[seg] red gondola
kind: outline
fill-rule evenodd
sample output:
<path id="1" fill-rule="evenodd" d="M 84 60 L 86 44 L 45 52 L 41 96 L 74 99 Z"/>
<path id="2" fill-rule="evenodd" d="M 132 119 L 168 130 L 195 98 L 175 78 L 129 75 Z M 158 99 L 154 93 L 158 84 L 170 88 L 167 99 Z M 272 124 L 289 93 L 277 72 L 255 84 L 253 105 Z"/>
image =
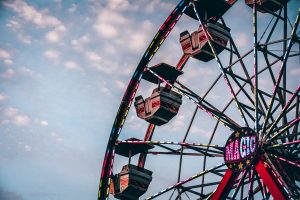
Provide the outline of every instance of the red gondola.
<path id="1" fill-rule="evenodd" d="M 283 7 L 289 0 L 258 0 L 257 3 L 257 10 L 263 13 L 270 12 L 275 12 Z M 253 7 L 253 0 L 245 0 L 245 2 L 248 6 Z"/>
<path id="2" fill-rule="evenodd" d="M 208 42 L 208 39 L 206 38 L 201 26 L 200 26 L 198 30 L 194 32 L 190 35 L 188 31 L 184 31 L 184 32 L 180 34 L 180 42 L 184 53 L 190 55 L 195 58 L 199 60 L 207 62 L 214 58 L 214 56 Z M 231 36 L 230 33 L 230 29 L 227 27 L 219 23 L 207 23 L 207 28 L 208 34 L 215 50 L 217 54 L 221 53 L 226 47 L 229 40 Z"/>
<path id="3" fill-rule="evenodd" d="M 148 170 L 131 164 L 126 164 L 128 165 L 123 166 L 121 172 L 117 174 L 112 177 L 112 181 L 110 189 L 110 193 L 112 193 L 116 199 L 136 200 L 147 191 L 149 185 L 152 180 L 152 172 Z"/>
<path id="4" fill-rule="evenodd" d="M 164 87 L 159 87 L 155 89 L 154 89 L 151 96 L 147 98 L 144 100 L 142 96 L 139 96 L 135 98 L 135 103 L 134 103 L 138 117 L 144 119 L 148 122 L 159 126 L 168 123 L 178 112 L 179 108 L 182 103 L 182 96 L 174 91 L 166 91 Z"/>

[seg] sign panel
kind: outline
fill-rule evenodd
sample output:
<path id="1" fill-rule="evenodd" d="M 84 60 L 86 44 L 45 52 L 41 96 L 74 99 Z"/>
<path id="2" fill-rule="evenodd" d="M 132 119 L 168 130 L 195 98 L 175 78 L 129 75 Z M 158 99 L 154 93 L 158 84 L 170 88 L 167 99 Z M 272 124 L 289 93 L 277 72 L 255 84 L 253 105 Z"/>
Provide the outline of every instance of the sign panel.
<path id="1" fill-rule="evenodd" d="M 256 133 L 251 129 L 247 127 L 244 127 L 232 133 L 232 134 L 227 141 L 225 147 L 224 158 L 225 162 L 229 169 L 233 170 L 234 171 L 241 171 L 251 165 L 255 157 L 257 151 L 258 145 L 258 138 Z"/>

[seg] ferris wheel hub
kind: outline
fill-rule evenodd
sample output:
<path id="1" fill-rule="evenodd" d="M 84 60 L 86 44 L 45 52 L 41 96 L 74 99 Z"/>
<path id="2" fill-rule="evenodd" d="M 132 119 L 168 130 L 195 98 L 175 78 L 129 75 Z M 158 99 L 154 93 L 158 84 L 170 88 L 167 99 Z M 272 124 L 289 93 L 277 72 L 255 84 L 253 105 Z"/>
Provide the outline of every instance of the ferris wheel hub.
<path id="1" fill-rule="evenodd" d="M 256 161 L 257 153 L 259 148 L 258 143 L 258 134 L 252 129 L 247 127 L 243 127 L 233 132 L 228 139 L 226 143 L 225 148 L 224 157 L 225 163 L 228 167 L 230 169 L 236 172 L 239 172 L 251 166 Z"/>

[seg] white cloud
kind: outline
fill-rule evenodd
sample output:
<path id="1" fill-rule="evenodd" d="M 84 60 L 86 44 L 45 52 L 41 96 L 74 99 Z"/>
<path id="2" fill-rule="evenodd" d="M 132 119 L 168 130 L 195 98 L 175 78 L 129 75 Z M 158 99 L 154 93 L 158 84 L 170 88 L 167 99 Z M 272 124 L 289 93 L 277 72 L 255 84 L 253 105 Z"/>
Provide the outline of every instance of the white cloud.
<path id="1" fill-rule="evenodd" d="M 247 47 L 250 41 L 249 37 L 246 33 L 242 32 L 240 32 L 235 34 L 234 35 L 234 40 L 236 44 L 237 47 L 242 48 Z"/>
<path id="2" fill-rule="evenodd" d="M 102 58 L 95 52 L 90 51 L 86 53 L 86 57 L 91 61 L 96 62 L 100 61 Z"/>
<path id="3" fill-rule="evenodd" d="M 58 141 L 58 142 L 62 142 L 63 140 L 64 139 L 57 134 L 58 133 L 52 132 L 50 133 L 51 137 L 52 137 Z"/>
<path id="4" fill-rule="evenodd" d="M 51 31 L 49 32 L 45 35 L 46 39 L 50 42 L 58 42 L 59 40 L 59 36 L 57 32 L 55 31 Z"/>
<path id="5" fill-rule="evenodd" d="M 61 41 L 64 35 L 64 34 L 67 30 L 65 26 L 63 25 L 58 25 L 60 26 L 56 26 L 55 29 L 46 33 L 45 37 L 49 42 L 56 43 Z"/>
<path id="6" fill-rule="evenodd" d="M 76 11 L 77 9 L 77 5 L 73 3 L 69 9 L 67 10 L 72 13 Z"/>
<path id="7" fill-rule="evenodd" d="M 7 79 L 11 78 L 15 75 L 15 71 L 14 70 L 10 68 L 11 69 L 7 69 L 4 73 L 3 75 L 2 73 L 2 77 Z"/>
<path id="8" fill-rule="evenodd" d="M 43 28 L 48 27 L 53 27 L 58 26 L 62 24 L 60 20 L 59 20 L 55 17 L 52 16 L 47 13 L 47 10 L 40 11 L 38 10 L 34 7 L 29 5 L 25 2 L 21 0 L 17 0 L 15 1 L 5 1 L 4 4 L 7 7 L 12 9 L 13 10 L 21 17 L 26 21 L 34 24 L 38 26 Z M 13 24 L 16 25 L 16 23 Z"/>
<path id="9" fill-rule="evenodd" d="M 9 20 L 7 24 L 5 25 L 10 28 L 14 31 L 16 31 L 21 28 L 21 25 L 18 21 L 14 20 Z"/>
<path id="10" fill-rule="evenodd" d="M 71 42 L 72 46 L 73 44 L 74 50 L 80 51 L 83 51 L 84 49 L 85 44 L 89 43 L 90 39 L 89 35 L 87 34 L 88 35 L 84 35 L 77 39 L 72 40 Z"/>
<path id="11" fill-rule="evenodd" d="M 5 59 L 4 62 L 4 64 L 8 65 L 12 65 L 13 63 L 14 62 L 10 59 Z"/>
<path id="12" fill-rule="evenodd" d="M 48 121 L 44 120 L 43 119 L 40 123 L 40 125 L 44 126 L 48 126 L 49 125 Z"/>
<path id="13" fill-rule="evenodd" d="M 35 78 L 36 79 L 41 78 L 41 74 L 40 74 L 35 71 L 34 71 L 31 69 L 24 66 L 20 67 L 16 69 L 9 68 L 0 76 L 4 78 L 5 79 L 9 79 L 13 78 L 18 75 L 21 76 L 26 76 L 31 78 Z"/>
<path id="14" fill-rule="evenodd" d="M 176 132 L 180 130 L 180 129 L 184 127 L 185 123 L 185 121 L 184 123 L 185 118 L 184 114 L 180 113 L 178 113 L 169 123 L 168 125 L 163 127 L 163 129 L 167 130 L 168 131 L 172 131 Z"/>
<path id="15" fill-rule="evenodd" d="M 51 59 L 58 59 L 59 57 L 59 52 L 58 52 L 54 50 L 48 50 L 44 52 L 43 55 L 48 58 Z"/>
<path id="16" fill-rule="evenodd" d="M 126 85 L 121 81 L 120 80 L 116 80 L 115 83 L 115 85 L 117 88 L 122 90 L 125 89 Z"/>
<path id="17" fill-rule="evenodd" d="M 52 31 L 50 31 L 46 33 L 45 37 L 49 42 L 56 43 L 61 41 L 64 35 L 64 31 L 65 33 L 67 29 L 66 30 L 65 26 L 61 25 L 57 27 Z"/>
<path id="18" fill-rule="evenodd" d="M 210 136 L 210 132 L 207 131 L 203 129 L 196 125 L 194 125 L 191 127 L 191 131 L 190 129 L 191 133 L 192 133 L 203 136 L 209 137 Z"/>
<path id="19" fill-rule="evenodd" d="M 167 10 L 165 11 L 168 11 L 172 9 L 173 9 L 176 4 L 162 1 L 158 0 L 153 0 L 151 1 L 145 1 L 146 3 L 147 4 L 142 7 L 146 10 L 144 11 L 146 11 L 151 13 L 156 12 L 157 8 L 162 8 Z"/>
<path id="20" fill-rule="evenodd" d="M 13 124 L 20 126 L 24 126 L 29 124 L 30 123 L 30 119 L 27 115 L 19 114 L 15 116 L 14 115 L 13 121 L 12 119 Z"/>
<path id="21" fill-rule="evenodd" d="M 146 44 L 146 40 L 147 38 L 144 34 L 140 32 L 135 32 L 137 33 L 133 33 L 130 37 L 130 41 L 131 41 L 129 44 L 129 48 L 130 46 L 131 50 L 137 51 L 141 51 L 145 48 Z"/>
<path id="22" fill-rule="evenodd" d="M 5 96 L 1 94 L 0 95 L 0 101 L 2 101 L 6 99 L 6 96 Z"/>
<path id="23" fill-rule="evenodd" d="M 128 1 L 129 0 L 107 0 L 108 6 L 108 8 L 115 10 L 128 10 L 131 6 Z"/>
<path id="24" fill-rule="evenodd" d="M 118 30 L 117 27 L 128 24 L 128 21 L 124 16 L 117 12 L 110 10 L 105 9 L 98 15 L 97 20 L 93 27 L 99 35 L 105 38 L 112 38 L 117 37 L 120 33 L 121 35 L 121 29 Z"/>
<path id="25" fill-rule="evenodd" d="M 7 51 L 3 49 L 0 49 L 0 58 L 5 59 L 10 59 L 11 57 L 10 53 Z"/>
<path id="26" fill-rule="evenodd" d="M 118 35 L 118 31 L 114 25 L 106 23 L 100 23 L 94 26 L 94 27 L 98 33 L 102 36 L 106 38 L 113 38 L 117 36 Z"/>
<path id="27" fill-rule="evenodd" d="M 32 43 L 32 39 L 31 36 L 20 33 L 17 35 L 19 40 L 24 43 L 27 44 L 31 44 Z"/>
<path id="28" fill-rule="evenodd" d="M 4 116 L 8 119 L 4 120 L 7 121 L 9 123 L 19 126 L 25 126 L 29 124 L 30 124 L 30 118 L 25 114 L 21 112 L 18 109 L 11 107 L 4 109 Z"/>
<path id="29" fill-rule="evenodd" d="M 67 61 L 63 63 L 65 64 L 64 65 L 66 69 L 73 70 L 79 69 L 79 67 L 77 63 L 73 61 Z"/>
<path id="30" fill-rule="evenodd" d="M 25 151 L 30 152 L 32 149 L 33 148 L 29 145 L 25 145 L 24 147 Z"/>
<path id="31" fill-rule="evenodd" d="M 106 87 L 103 87 L 99 90 L 101 90 L 101 92 L 107 96 L 111 94 L 110 90 Z"/>
<path id="32" fill-rule="evenodd" d="M 8 117 L 12 117 L 18 114 L 19 111 L 15 108 L 9 107 L 10 108 L 6 108 L 4 111 L 4 115 Z"/>

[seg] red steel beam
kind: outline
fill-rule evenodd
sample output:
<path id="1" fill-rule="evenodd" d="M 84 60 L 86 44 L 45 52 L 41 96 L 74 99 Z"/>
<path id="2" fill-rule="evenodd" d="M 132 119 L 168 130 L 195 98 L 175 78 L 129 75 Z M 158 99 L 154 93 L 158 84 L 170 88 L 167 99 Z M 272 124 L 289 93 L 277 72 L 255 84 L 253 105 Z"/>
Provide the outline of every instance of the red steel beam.
<path id="1" fill-rule="evenodd" d="M 232 171 L 233 170 L 228 169 L 227 170 L 224 175 L 220 183 L 217 188 L 217 189 L 214 193 L 211 198 L 211 200 L 215 200 L 226 199 L 232 187 L 236 180 L 239 175 L 240 174 Z"/>
<path id="2" fill-rule="evenodd" d="M 283 187 L 273 173 L 272 169 L 271 169 L 267 163 L 265 163 L 261 158 L 256 165 L 255 168 L 256 170 L 260 176 L 263 182 L 267 187 L 271 194 L 274 199 L 275 200 L 288 200 L 289 198 L 287 194 L 284 190 Z"/>

